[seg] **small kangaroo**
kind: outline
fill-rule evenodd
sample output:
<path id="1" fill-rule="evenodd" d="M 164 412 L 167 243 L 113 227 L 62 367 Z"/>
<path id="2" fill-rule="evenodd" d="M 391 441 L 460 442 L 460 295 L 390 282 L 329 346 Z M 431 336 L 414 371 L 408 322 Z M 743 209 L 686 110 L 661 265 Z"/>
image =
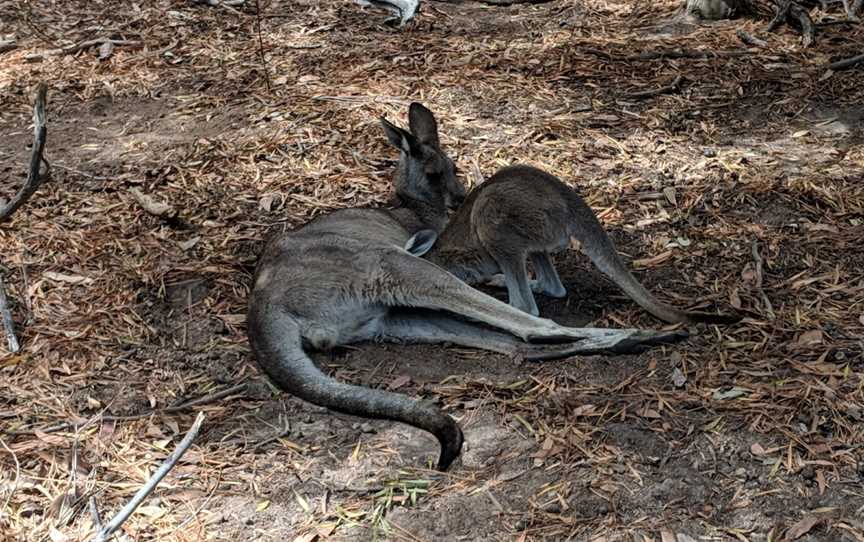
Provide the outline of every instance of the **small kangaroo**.
<path id="1" fill-rule="evenodd" d="M 409 107 L 409 132 L 381 119 L 389 141 L 401 151 L 395 181 L 396 206 L 389 209 L 344 209 L 320 216 L 299 229 L 276 237 L 267 244 L 257 265 L 248 304 L 247 332 L 254 356 L 267 375 L 282 389 L 302 399 L 346 414 L 399 421 L 428 431 L 438 439 L 441 449 L 436 467 L 444 471 L 460 453 L 464 436 L 455 420 L 430 403 L 414 401 L 405 395 L 338 382 L 318 369 L 306 352 L 310 349 L 325 350 L 335 346 L 368 340 L 438 343 L 446 342 L 534 359 L 554 359 L 578 353 L 635 352 L 655 344 L 674 342 L 686 337 L 686 333 L 563 327 L 552 321 L 529 315 L 474 289 L 440 267 L 417 256 L 428 250 L 444 227 L 448 210 L 461 204 L 466 191 L 455 175 L 453 163 L 440 148 L 436 120 L 430 111 L 416 102 Z M 525 344 L 530 341 L 562 344 Z"/>
<path id="2" fill-rule="evenodd" d="M 638 304 L 656 317 L 668 322 L 734 323 L 740 317 L 681 311 L 662 303 L 643 287 L 630 272 L 592 210 L 576 192 L 551 174 L 529 166 L 517 165 L 502 169 L 470 193 L 426 256 L 469 284 L 491 281 L 500 285 L 499 273 L 503 273 L 503 284 L 507 287 L 510 305 L 533 315 L 539 314 L 526 269 L 526 258 L 530 258 L 536 275 L 535 287 L 539 292 L 552 297 L 564 297 L 566 293 L 550 257 L 551 252 L 568 246 L 571 237 L 575 237 L 594 264 Z"/>

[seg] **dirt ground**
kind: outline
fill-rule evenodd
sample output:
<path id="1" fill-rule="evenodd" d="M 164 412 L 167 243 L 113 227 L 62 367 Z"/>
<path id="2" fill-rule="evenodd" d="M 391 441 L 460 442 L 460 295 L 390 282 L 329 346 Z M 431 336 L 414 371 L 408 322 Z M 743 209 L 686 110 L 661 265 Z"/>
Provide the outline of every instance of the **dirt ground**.
<path id="1" fill-rule="evenodd" d="M 0 193 L 8 199 L 24 179 L 31 141 L 31 99 L 38 81 L 50 84 L 47 156 L 54 175 L 0 231 L 0 265 L 23 346 L 19 354 L 0 353 L 0 540 L 89 540 L 94 524 L 86 505 L 92 495 L 106 519 L 118 511 L 177 444 L 199 411 L 207 418 L 193 448 L 123 527 L 124 540 L 379 540 L 864 541 L 864 70 L 827 72 L 827 62 L 860 54 L 864 30 L 856 25 L 820 26 L 817 45 L 805 49 L 792 29 L 766 35 L 764 21 L 739 20 L 700 25 L 673 20 L 678 3 L 576 0 L 498 8 L 476 3 L 425 2 L 419 19 L 404 31 L 381 25 L 386 14 L 342 0 L 262 1 L 260 19 L 253 8 L 204 7 L 185 0 L 64 2 L 0 0 L 0 40 L 12 33 L 19 48 L 0 54 Z M 257 370 L 244 334 L 244 306 L 255 261 L 266 236 L 335 208 L 385 203 L 396 157 L 377 123 L 381 114 L 401 124 L 412 100 L 425 102 L 439 117 L 443 144 L 470 183 L 508 163 L 534 163 L 580 188 L 644 283 L 665 300 L 683 307 L 740 311 L 747 317 L 736 326 L 694 328 L 690 340 L 634 356 L 596 356 L 536 364 L 454 347 L 368 344 L 318 355 L 316 359 L 340 379 L 436 401 L 459 421 L 467 438 L 462 458 L 444 475 L 428 469 L 438 449 L 431 436 L 402 425 L 338 415 L 277 392 Z M 659 327 L 573 249 L 556 258 L 569 296 L 541 302 L 541 313 L 568 325 Z M 766 39 L 769 47 L 740 53 L 739 28 Z M 174 210 L 158 217 L 141 208 L 135 189 Z M 126 40 L 114 46 L 55 51 L 96 38 Z M 681 75 L 681 84 L 671 92 L 639 97 Z M 672 49 L 701 54 L 643 56 Z"/>

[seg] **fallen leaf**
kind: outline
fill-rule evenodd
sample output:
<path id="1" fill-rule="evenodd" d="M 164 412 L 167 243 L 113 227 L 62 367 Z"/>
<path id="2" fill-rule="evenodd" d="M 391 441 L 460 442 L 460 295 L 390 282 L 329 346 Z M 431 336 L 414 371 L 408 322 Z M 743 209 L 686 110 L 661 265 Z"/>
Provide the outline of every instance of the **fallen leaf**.
<path id="1" fill-rule="evenodd" d="M 672 255 L 672 251 L 670 250 L 649 258 L 634 260 L 632 262 L 632 267 L 651 267 L 659 264 L 669 259 Z"/>
<path id="2" fill-rule="evenodd" d="M 715 390 L 712 396 L 713 400 L 724 400 L 738 398 L 751 392 L 749 390 L 742 388 L 737 387 L 733 387 L 726 391 Z"/>
<path id="3" fill-rule="evenodd" d="M 673 371 L 672 376 L 672 381 L 676 388 L 683 388 L 687 381 L 686 377 L 679 368 L 676 367 Z"/>
<path id="4" fill-rule="evenodd" d="M 278 194 L 267 194 L 262 197 L 259 201 L 259 207 L 266 212 L 270 212 L 273 207 L 274 202 L 278 199 Z"/>
<path id="5" fill-rule="evenodd" d="M 509 471 L 499 474 L 496 478 L 497 481 L 506 482 L 511 481 L 521 476 L 527 472 L 526 470 L 512 470 L 514 471 Z"/>
<path id="6" fill-rule="evenodd" d="M 136 513 L 142 514 L 152 519 L 157 519 L 165 515 L 166 510 L 158 506 L 143 505 L 145 506 L 140 506 L 136 509 Z"/>
<path id="7" fill-rule="evenodd" d="M 821 469 L 816 471 L 816 479 L 819 489 L 820 495 L 824 495 L 825 491 L 827 487 L 827 482 L 825 478 L 823 470 Z"/>
<path id="8" fill-rule="evenodd" d="M 731 292 L 729 296 L 730 305 L 731 305 L 736 309 L 742 309 L 742 303 L 737 288 L 734 288 Z"/>
<path id="9" fill-rule="evenodd" d="M 34 429 L 33 434 L 41 441 L 47 444 L 54 446 L 65 446 L 67 443 L 67 439 L 57 435 L 46 433 L 37 429 Z"/>
<path id="10" fill-rule="evenodd" d="M 84 284 L 91 284 L 94 280 L 91 278 L 82 276 L 47 271 L 43 273 L 44 277 L 57 282 L 62 282 L 75 285 Z"/>
<path id="11" fill-rule="evenodd" d="M 401 388 L 407 385 L 411 382 L 410 376 L 406 375 L 400 375 L 393 379 L 388 386 L 388 390 L 393 390 Z"/>
<path id="12" fill-rule="evenodd" d="M 54 527 L 50 527 L 49 532 L 49 536 L 52 542 L 68 542 L 70 539 L 65 535 Z"/>
<path id="13" fill-rule="evenodd" d="M 105 60 L 109 58 L 113 52 L 115 47 L 113 43 L 109 41 L 106 41 L 100 46 L 99 51 L 98 58 L 101 62 L 101 60 Z"/>
<path id="14" fill-rule="evenodd" d="M 148 195 L 144 194 L 136 188 L 131 188 L 130 192 L 133 196 L 138 204 L 147 212 L 155 216 L 162 216 L 171 217 L 177 214 L 173 207 L 163 202 L 158 201 Z"/>
<path id="15" fill-rule="evenodd" d="M 200 241 L 201 237 L 194 237 L 186 241 L 180 242 L 178 244 L 182 250 L 187 251 L 192 248 Z"/>
<path id="16" fill-rule="evenodd" d="M 799 138 L 807 135 L 810 133 L 809 130 L 801 130 L 792 134 L 792 138 Z"/>
<path id="17" fill-rule="evenodd" d="M 656 419 L 662 417 L 655 409 L 646 408 L 638 414 L 643 418 Z"/>
<path id="18" fill-rule="evenodd" d="M 758 443 L 753 443 L 750 448 L 751 453 L 756 456 L 763 456 L 767 453 L 765 449 Z"/>
<path id="19" fill-rule="evenodd" d="M 808 515 L 791 527 L 786 533 L 784 540 L 791 541 L 796 540 L 805 534 L 806 534 L 816 525 L 822 520 L 814 515 Z"/>
<path id="20" fill-rule="evenodd" d="M 317 526 L 316 529 L 317 534 L 323 538 L 329 537 L 336 529 L 336 523 L 325 523 Z"/>
<path id="21" fill-rule="evenodd" d="M 295 498 L 298 503 L 307 514 L 310 510 L 310 506 L 307 500 L 297 492 L 295 490 L 294 492 Z"/>
<path id="22" fill-rule="evenodd" d="M 799 336 L 797 340 L 797 344 L 802 346 L 818 344 L 821 344 L 823 336 L 821 329 L 815 329 L 803 333 Z"/>
<path id="23" fill-rule="evenodd" d="M 585 416 L 594 414 L 596 412 L 595 405 L 591 404 L 584 404 L 574 409 L 572 414 L 577 417 L 580 416 Z"/>
<path id="24" fill-rule="evenodd" d="M 677 206 L 676 190 L 672 187 L 663 187 L 663 193 L 666 198 L 673 206 Z"/>
<path id="25" fill-rule="evenodd" d="M 256 504 L 256 512 L 260 512 L 266 510 L 269 506 L 271 501 L 267 500 L 263 500 Z"/>

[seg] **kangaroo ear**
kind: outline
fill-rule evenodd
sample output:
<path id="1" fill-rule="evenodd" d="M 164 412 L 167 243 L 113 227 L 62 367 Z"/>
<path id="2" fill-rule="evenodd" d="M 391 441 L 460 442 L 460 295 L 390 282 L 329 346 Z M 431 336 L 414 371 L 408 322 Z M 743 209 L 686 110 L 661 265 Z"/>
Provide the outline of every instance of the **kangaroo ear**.
<path id="1" fill-rule="evenodd" d="M 409 109 L 409 126 L 411 131 L 422 143 L 439 148 L 439 142 L 437 122 L 432 112 L 421 104 L 415 102 L 410 104 Z"/>
<path id="2" fill-rule="evenodd" d="M 433 246 L 437 239 L 437 233 L 433 230 L 429 229 L 425 229 L 419 231 L 410 238 L 405 244 L 404 249 L 415 256 L 420 257 L 427 253 Z"/>
<path id="3" fill-rule="evenodd" d="M 394 147 L 408 154 L 417 154 L 420 145 L 416 137 L 407 131 L 394 125 L 382 116 L 380 120 L 389 141 Z"/>

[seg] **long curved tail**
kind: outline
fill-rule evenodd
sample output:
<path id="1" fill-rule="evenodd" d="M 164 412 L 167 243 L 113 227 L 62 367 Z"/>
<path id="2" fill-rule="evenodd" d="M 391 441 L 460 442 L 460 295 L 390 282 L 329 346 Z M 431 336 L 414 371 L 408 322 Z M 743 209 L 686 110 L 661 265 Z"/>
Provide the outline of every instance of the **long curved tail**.
<path id="1" fill-rule="evenodd" d="M 584 251 L 594 264 L 640 306 L 659 319 L 669 322 L 724 324 L 730 324 L 740 321 L 741 316 L 682 311 L 662 303 L 635 278 L 620 257 L 614 244 L 605 231 L 591 208 L 586 204 L 578 194 L 573 193 L 569 199 L 571 214 L 571 234 L 579 240 Z"/>
<path id="2" fill-rule="evenodd" d="M 430 432 L 438 439 L 441 449 L 437 466 L 438 470 L 446 470 L 459 455 L 463 441 L 462 431 L 452 418 L 433 405 L 413 400 L 403 395 L 339 382 L 320 371 L 303 349 L 299 327 L 293 317 L 277 306 L 259 299 L 250 303 L 248 323 L 248 333 L 253 352 L 259 364 L 273 381 L 282 389 L 308 402 L 347 414 L 371 418 L 388 419 L 405 423 Z"/>

